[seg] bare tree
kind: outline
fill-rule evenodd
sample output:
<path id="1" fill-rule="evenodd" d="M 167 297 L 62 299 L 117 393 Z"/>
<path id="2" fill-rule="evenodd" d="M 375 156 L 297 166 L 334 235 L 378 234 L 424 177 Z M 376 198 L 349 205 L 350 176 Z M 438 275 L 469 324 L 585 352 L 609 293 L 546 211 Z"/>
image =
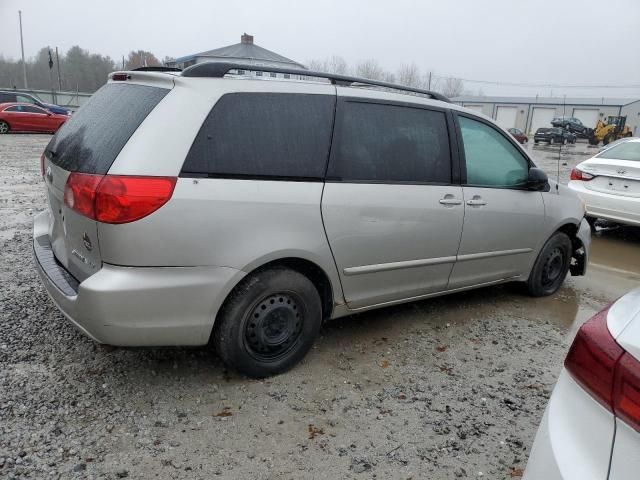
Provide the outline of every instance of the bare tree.
<path id="1" fill-rule="evenodd" d="M 401 66 L 397 73 L 397 83 L 407 86 L 418 88 L 426 88 L 427 82 L 424 77 L 421 73 L 419 67 L 414 63 L 409 64 L 405 64 Z"/>
<path id="2" fill-rule="evenodd" d="M 464 90 L 464 84 L 462 80 L 458 78 L 452 77 L 447 78 L 443 79 L 440 90 L 443 95 L 449 98 L 460 96 Z"/>
<path id="3" fill-rule="evenodd" d="M 377 61 L 373 59 L 369 59 L 358 64 L 355 69 L 356 75 L 362 77 L 373 80 L 388 80 L 388 72 L 385 72 L 381 66 L 379 65 Z"/>
<path id="4" fill-rule="evenodd" d="M 141 50 L 131 51 L 128 56 L 125 66 L 125 69 L 129 70 L 140 67 L 155 66 L 159 66 L 161 65 L 159 61 L 153 53 L 147 51 Z"/>
<path id="5" fill-rule="evenodd" d="M 344 75 L 347 74 L 349 69 L 346 61 L 343 57 L 336 55 L 332 55 L 332 56 L 323 60 L 319 60 L 315 59 L 308 62 L 309 70 L 319 71 L 327 73 L 340 74 Z"/>

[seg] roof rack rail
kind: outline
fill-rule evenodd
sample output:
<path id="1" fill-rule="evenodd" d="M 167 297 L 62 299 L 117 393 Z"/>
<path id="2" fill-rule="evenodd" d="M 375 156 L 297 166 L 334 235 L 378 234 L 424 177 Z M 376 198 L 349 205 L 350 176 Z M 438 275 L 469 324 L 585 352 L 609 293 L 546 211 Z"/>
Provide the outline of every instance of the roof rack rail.
<path id="1" fill-rule="evenodd" d="M 174 72 L 180 72 L 183 70 L 181 69 L 176 67 L 158 66 L 148 66 L 144 67 L 139 67 L 132 70 L 132 71 L 136 71 L 159 72 L 167 72 L 165 71 Z"/>
<path id="2" fill-rule="evenodd" d="M 262 71 L 260 72 L 289 74 L 328 79 L 333 85 L 350 86 L 355 84 L 375 86 L 427 95 L 434 99 L 450 103 L 452 102 L 446 97 L 438 93 L 428 90 L 368 79 L 301 69 L 273 67 L 229 62 L 205 62 L 193 65 L 183 70 L 181 75 L 185 77 L 198 77 L 221 78 L 233 70 Z"/>

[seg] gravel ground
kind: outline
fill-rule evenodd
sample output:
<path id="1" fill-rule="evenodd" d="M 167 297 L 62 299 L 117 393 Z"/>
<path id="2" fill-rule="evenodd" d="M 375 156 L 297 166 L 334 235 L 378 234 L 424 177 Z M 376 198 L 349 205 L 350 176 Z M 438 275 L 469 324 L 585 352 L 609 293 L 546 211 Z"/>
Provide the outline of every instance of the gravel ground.
<path id="1" fill-rule="evenodd" d="M 361 314 L 328 323 L 315 347 L 302 364 L 287 374 L 261 381 L 249 380 L 227 371 L 209 349 L 116 349 L 99 346 L 76 331 L 49 300 L 32 266 L 31 217 L 45 207 L 38 158 L 50 136 L 8 135 L 0 137 L 0 443 L 0 478 L 245 478 L 268 479 L 315 478 L 369 478 L 430 479 L 475 478 L 508 479 L 520 477 L 539 422 L 575 328 L 598 309 L 633 286 L 640 277 L 640 272 L 609 269 L 609 246 L 618 242 L 637 256 L 640 246 L 640 235 L 600 232 L 597 239 L 601 265 L 584 278 L 570 279 L 555 296 L 531 300 L 507 287 L 495 287 Z M 555 168 L 552 150 L 531 149 L 546 169 Z M 563 175 L 586 154 L 575 154 L 564 157 Z"/>

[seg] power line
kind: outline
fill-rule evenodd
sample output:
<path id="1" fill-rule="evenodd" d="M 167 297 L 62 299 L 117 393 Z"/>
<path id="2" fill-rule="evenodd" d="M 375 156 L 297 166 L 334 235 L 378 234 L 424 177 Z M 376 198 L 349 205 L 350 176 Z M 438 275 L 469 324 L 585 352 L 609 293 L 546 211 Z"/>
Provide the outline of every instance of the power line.
<path id="1" fill-rule="evenodd" d="M 547 88 L 580 88 L 585 89 L 596 88 L 627 89 L 640 88 L 640 84 L 614 85 L 582 85 L 560 84 L 527 83 L 515 82 L 508 82 L 472 79 L 450 76 L 433 75 L 442 79 L 453 78 L 457 78 L 465 82 L 472 83 L 486 84 L 504 86 L 532 87 Z"/>

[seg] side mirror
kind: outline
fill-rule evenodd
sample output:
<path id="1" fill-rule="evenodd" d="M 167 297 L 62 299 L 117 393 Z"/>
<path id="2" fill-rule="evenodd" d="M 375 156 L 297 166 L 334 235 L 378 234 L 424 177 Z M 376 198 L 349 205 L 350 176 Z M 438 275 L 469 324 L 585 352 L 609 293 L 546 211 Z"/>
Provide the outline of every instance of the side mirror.
<path id="1" fill-rule="evenodd" d="M 542 170 L 534 167 L 529 169 L 528 177 L 527 182 L 527 189 L 533 191 L 549 191 L 550 187 L 548 180 L 547 174 Z"/>

